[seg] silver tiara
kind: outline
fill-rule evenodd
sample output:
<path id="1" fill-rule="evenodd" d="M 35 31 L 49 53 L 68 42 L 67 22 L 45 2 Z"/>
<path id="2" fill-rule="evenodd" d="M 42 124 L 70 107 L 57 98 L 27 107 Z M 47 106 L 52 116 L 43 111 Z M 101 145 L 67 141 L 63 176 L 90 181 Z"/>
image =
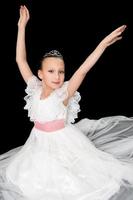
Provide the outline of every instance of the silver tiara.
<path id="1" fill-rule="evenodd" d="M 53 50 L 47 53 L 46 52 L 44 56 L 43 57 L 43 58 L 50 57 L 58 57 L 63 59 L 63 58 L 62 54 L 58 51 L 57 50 Z"/>

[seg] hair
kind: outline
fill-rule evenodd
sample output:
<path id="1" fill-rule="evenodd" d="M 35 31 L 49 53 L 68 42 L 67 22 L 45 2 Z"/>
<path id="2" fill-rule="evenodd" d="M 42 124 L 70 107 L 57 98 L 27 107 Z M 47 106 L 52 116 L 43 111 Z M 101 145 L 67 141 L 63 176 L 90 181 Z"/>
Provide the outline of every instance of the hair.
<path id="1" fill-rule="evenodd" d="M 42 62 L 47 58 L 53 57 L 54 58 L 59 58 L 63 60 L 64 62 L 64 59 L 62 55 L 59 51 L 55 50 L 51 50 L 50 52 L 45 53 L 41 60 L 40 64 L 40 68 L 42 68 Z"/>

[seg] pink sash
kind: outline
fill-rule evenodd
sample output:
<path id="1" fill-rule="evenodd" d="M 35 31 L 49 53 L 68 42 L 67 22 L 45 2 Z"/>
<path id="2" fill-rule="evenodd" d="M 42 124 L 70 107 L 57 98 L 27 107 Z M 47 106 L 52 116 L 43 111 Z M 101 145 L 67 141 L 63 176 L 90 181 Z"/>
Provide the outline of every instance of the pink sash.
<path id="1" fill-rule="evenodd" d="M 39 130 L 49 132 L 55 131 L 61 129 L 65 127 L 65 124 L 64 119 L 58 119 L 60 120 L 55 120 L 42 123 L 41 123 L 37 121 L 34 122 L 34 127 Z"/>

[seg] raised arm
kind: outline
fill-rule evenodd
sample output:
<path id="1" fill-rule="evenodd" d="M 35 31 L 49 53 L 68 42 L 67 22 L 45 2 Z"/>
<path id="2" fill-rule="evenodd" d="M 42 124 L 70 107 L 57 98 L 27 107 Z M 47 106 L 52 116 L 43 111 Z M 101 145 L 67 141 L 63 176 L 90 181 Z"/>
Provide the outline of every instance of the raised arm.
<path id="1" fill-rule="evenodd" d="M 16 61 L 18 65 L 20 72 L 25 82 L 27 83 L 28 79 L 33 75 L 31 70 L 28 64 L 26 56 L 26 52 L 25 39 L 25 31 L 27 23 L 29 19 L 30 18 L 28 8 L 27 10 L 26 6 L 21 6 L 20 9 L 20 17 L 18 23 L 18 33 L 17 37 L 16 52 Z"/>
<path id="2" fill-rule="evenodd" d="M 96 48 L 87 58 L 84 62 L 73 75 L 70 79 L 69 81 L 68 90 L 69 97 L 73 96 L 73 95 L 77 89 L 78 89 L 81 84 L 87 73 L 95 64 L 103 53 L 107 47 L 119 40 L 122 39 L 121 33 L 122 34 L 126 27 L 126 25 L 123 25 L 116 29 L 103 39 Z"/>

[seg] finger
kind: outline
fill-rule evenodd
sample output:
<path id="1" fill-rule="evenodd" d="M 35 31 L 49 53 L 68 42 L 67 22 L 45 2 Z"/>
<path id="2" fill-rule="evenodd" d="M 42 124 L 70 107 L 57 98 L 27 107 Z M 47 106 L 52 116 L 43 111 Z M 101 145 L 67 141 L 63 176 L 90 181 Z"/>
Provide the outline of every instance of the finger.
<path id="1" fill-rule="evenodd" d="M 117 29 L 110 34 L 114 37 L 116 37 L 122 34 L 124 31 L 126 27 L 121 27 L 121 29 Z"/>
<path id="2" fill-rule="evenodd" d="M 25 8 L 26 14 L 28 18 L 30 17 L 29 12 L 29 11 L 26 6 L 24 6 Z"/>
<path id="3" fill-rule="evenodd" d="M 23 8 L 25 6 L 21 5 L 20 4 L 20 8 Z"/>
<path id="4" fill-rule="evenodd" d="M 21 16 L 22 16 L 23 10 L 22 6 L 21 6 L 19 11 L 20 15 Z"/>
<path id="5" fill-rule="evenodd" d="M 108 44 L 111 45 L 117 41 L 122 39 L 122 36 L 121 36 L 119 37 L 118 37 L 113 40 Z"/>
<path id="6" fill-rule="evenodd" d="M 122 26 L 117 29 L 116 28 L 116 32 L 123 32 L 126 28 L 128 26 L 124 25 Z"/>
<path id="7" fill-rule="evenodd" d="M 29 12 L 26 6 L 24 4 L 24 7 L 27 13 L 28 12 Z"/>
<path id="8" fill-rule="evenodd" d="M 118 31 L 126 28 L 128 26 L 125 25 L 123 25 L 119 27 L 115 30 L 119 30 Z"/>
<path id="9" fill-rule="evenodd" d="M 27 11 L 25 6 L 23 6 L 23 11 L 22 9 L 23 16 L 27 17 Z"/>
<path id="10" fill-rule="evenodd" d="M 116 33 L 116 36 L 120 36 L 123 32 L 124 31 L 118 31 L 120 32 Z"/>
<path id="11" fill-rule="evenodd" d="M 118 37 L 117 37 L 116 41 L 119 40 L 123 39 L 122 38 L 122 36 Z"/>
<path id="12" fill-rule="evenodd" d="M 125 25 L 123 25 L 119 27 L 112 32 L 112 34 L 117 34 L 115 35 L 119 34 L 118 35 L 122 33 L 125 29 L 127 26 Z"/>
<path id="13" fill-rule="evenodd" d="M 21 5 L 20 7 L 20 11 L 22 14 L 24 10 L 24 6 Z"/>
<path id="14" fill-rule="evenodd" d="M 113 40 L 108 44 L 111 45 L 115 43 L 115 42 L 122 39 L 122 37 L 120 37 L 118 38 Z"/>

